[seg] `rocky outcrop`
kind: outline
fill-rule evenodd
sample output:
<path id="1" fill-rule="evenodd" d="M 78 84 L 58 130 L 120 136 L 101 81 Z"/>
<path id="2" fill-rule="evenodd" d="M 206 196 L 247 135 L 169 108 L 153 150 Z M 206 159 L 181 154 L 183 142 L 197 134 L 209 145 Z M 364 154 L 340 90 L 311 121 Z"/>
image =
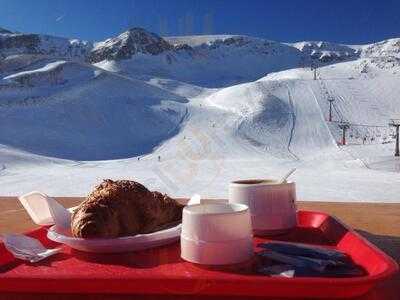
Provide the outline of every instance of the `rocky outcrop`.
<path id="1" fill-rule="evenodd" d="M 179 45 L 174 45 L 174 49 L 177 51 L 186 51 L 191 52 L 195 50 L 190 46 L 187 44 L 177 44 Z"/>
<path id="2" fill-rule="evenodd" d="M 12 33 L 12 32 L 6 29 L 0 27 L 0 34 L 8 34 Z"/>
<path id="3" fill-rule="evenodd" d="M 156 34 L 147 31 L 141 28 L 133 28 L 116 37 L 108 39 L 103 42 L 97 43 L 89 55 L 87 60 L 91 63 L 96 63 L 105 60 L 115 60 L 128 59 L 138 53 L 155 55 L 174 49 L 174 47 Z"/>
<path id="4" fill-rule="evenodd" d="M 326 42 L 302 42 L 292 45 L 297 48 L 304 54 L 312 59 L 321 63 L 328 63 L 337 62 L 356 59 L 360 57 L 360 51 L 346 45 L 343 45 Z"/>
<path id="5" fill-rule="evenodd" d="M 44 55 L 61 58 L 72 58 L 84 60 L 92 46 L 91 44 L 85 41 L 49 36 L 48 35 L 32 34 L 12 33 L 9 31 L 4 30 L 0 32 L 0 57 L 6 57 L 14 55 Z"/>
<path id="6" fill-rule="evenodd" d="M 37 49 L 40 42 L 40 39 L 38 35 L 34 34 L 4 34 L 0 39 L 0 51 L 3 50 L 15 48 L 13 49 L 19 49 L 24 53 L 37 53 Z"/>
<path id="7" fill-rule="evenodd" d="M 224 45 L 230 46 L 231 45 L 238 46 L 240 47 L 248 44 L 252 41 L 247 38 L 242 36 L 236 36 L 238 37 L 233 37 L 227 38 L 223 40 L 217 40 L 216 43 L 218 43 L 219 41 Z"/>

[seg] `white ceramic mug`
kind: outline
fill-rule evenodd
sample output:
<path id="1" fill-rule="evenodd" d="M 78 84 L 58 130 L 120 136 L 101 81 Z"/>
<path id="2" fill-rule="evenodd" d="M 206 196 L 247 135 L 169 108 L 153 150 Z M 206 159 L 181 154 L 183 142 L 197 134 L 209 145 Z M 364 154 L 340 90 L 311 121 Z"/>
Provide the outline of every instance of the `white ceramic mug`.
<path id="1" fill-rule="evenodd" d="M 248 206 L 250 210 L 252 226 L 254 234 L 259 235 L 273 235 L 283 233 L 297 226 L 296 187 L 294 182 L 279 183 L 278 181 L 270 180 L 256 180 L 240 180 L 231 182 L 229 188 L 229 202 L 244 204 Z"/>
<path id="2" fill-rule="evenodd" d="M 186 206 L 183 210 L 181 241 L 181 257 L 186 260 L 195 263 L 209 265 L 223 265 L 240 263 L 250 259 L 253 254 L 253 243 L 252 230 L 249 210 L 246 205 L 238 204 L 217 203 L 213 204 L 201 204 Z"/>

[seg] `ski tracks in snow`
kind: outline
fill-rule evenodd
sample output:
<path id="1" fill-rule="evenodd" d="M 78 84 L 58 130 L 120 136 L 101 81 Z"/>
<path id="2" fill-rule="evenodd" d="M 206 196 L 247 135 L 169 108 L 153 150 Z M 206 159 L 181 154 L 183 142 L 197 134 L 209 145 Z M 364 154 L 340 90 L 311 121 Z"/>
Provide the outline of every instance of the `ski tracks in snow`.
<path id="1" fill-rule="evenodd" d="M 296 123 L 296 117 L 295 108 L 291 92 L 288 84 L 287 86 L 288 96 L 289 105 L 291 110 L 292 122 L 289 139 L 287 146 L 287 148 L 288 152 L 292 155 L 295 160 L 300 160 L 298 156 L 291 150 L 291 146 L 293 138 L 294 138 Z"/>

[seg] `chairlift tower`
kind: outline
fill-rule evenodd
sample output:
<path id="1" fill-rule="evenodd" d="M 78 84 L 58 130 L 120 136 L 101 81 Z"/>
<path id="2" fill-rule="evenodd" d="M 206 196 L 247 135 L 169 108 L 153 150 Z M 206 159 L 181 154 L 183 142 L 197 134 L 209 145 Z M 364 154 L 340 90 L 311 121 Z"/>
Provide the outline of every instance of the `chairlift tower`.
<path id="1" fill-rule="evenodd" d="M 342 128 L 342 145 L 346 145 L 346 131 L 350 128 L 350 124 L 347 122 L 342 122 L 338 125 L 341 130 Z"/>
<path id="2" fill-rule="evenodd" d="M 316 80 L 317 80 L 317 65 L 313 63 L 311 63 L 311 71 L 313 71 L 313 79 Z"/>
<path id="3" fill-rule="evenodd" d="M 329 95 L 327 100 L 329 101 L 329 119 L 328 117 L 329 122 L 332 122 L 332 109 L 333 103 L 335 100 L 335 98 L 331 96 L 330 97 Z"/>
<path id="4" fill-rule="evenodd" d="M 400 119 L 391 119 L 389 123 L 389 126 L 397 128 L 396 129 L 396 139 L 395 152 L 394 156 L 400 156 L 399 145 L 399 135 Z"/>

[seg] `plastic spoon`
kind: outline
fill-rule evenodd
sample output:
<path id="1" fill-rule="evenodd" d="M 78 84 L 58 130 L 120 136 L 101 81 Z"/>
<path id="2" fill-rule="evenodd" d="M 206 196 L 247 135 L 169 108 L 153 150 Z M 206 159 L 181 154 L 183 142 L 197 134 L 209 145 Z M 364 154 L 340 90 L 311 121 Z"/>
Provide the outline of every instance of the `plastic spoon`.
<path id="1" fill-rule="evenodd" d="M 38 240 L 34 238 L 28 236 L 16 234 L 7 234 L 0 236 L 0 240 L 3 241 L 4 245 L 8 251 L 10 251 L 15 257 L 23 260 L 27 260 L 33 263 L 37 262 L 55 254 L 60 252 L 61 248 L 48 249 L 44 247 L 42 243 Z"/>
<path id="2" fill-rule="evenodd" d="M 285 183 L 286 183 L 288 178 L 296 171 L 296 168 L 294 168 L 290 170 L 279 182 L 280 184 Z"/>

